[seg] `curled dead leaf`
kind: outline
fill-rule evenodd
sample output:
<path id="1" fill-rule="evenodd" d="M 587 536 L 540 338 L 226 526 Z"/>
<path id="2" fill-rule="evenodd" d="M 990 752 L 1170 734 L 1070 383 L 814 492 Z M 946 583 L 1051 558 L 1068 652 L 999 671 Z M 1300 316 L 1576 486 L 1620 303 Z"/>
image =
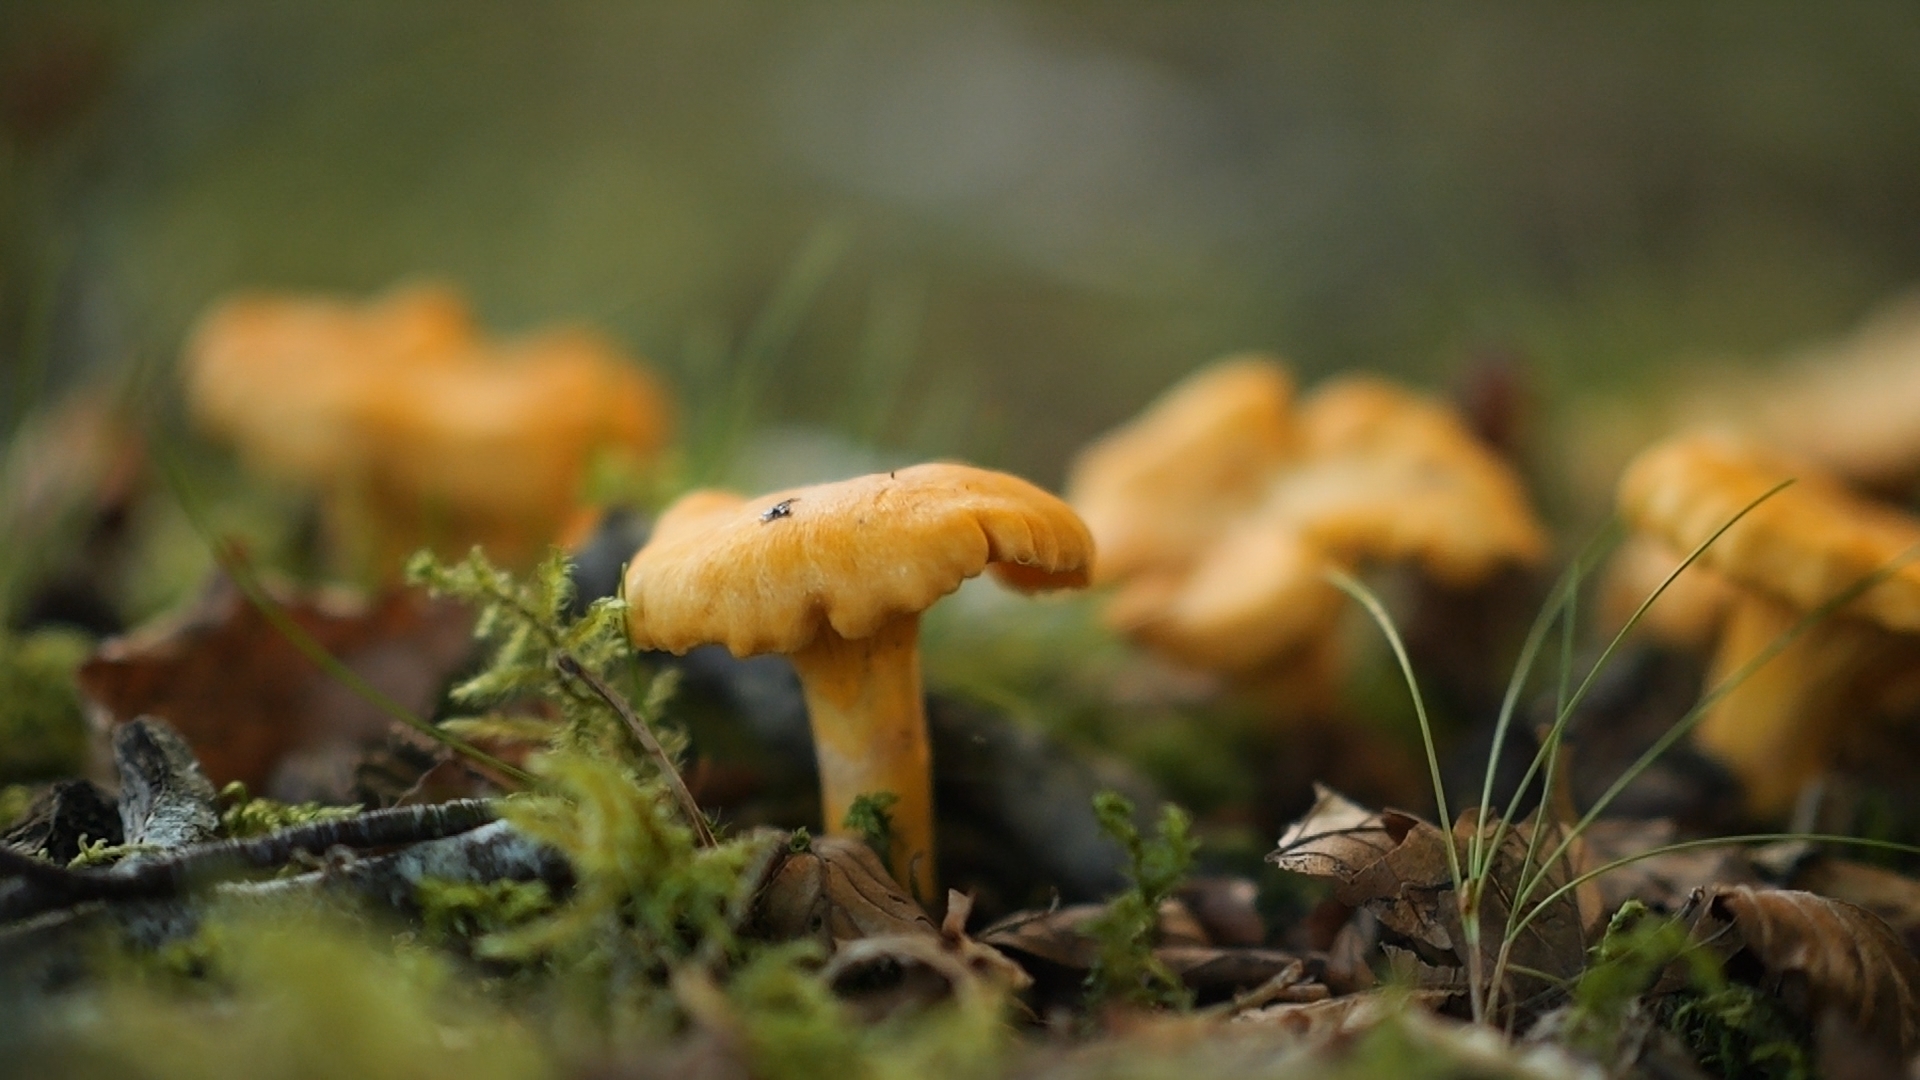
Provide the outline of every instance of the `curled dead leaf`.
<path id="1" fill-rule="evenodd" d="M 880 936 L 938 936 L 939 932 L 930 917 L 900 888 L 871 849 L 857 839 L 831 837 L 812 839 L 805 850 L 787 852 L 769 868 L 754 902 L 753 928 L 758 935 L 777 940 L 815 940 L 830 953 L 844 943 Z"/>
<path id="2" fill-rule="evenodd" d="M 1214 944 L 1188 909 L 1178 900 L 1168 899 L 1158 913 L 1157 942 L 1152 955 L 1194 993 L 1197 1004 L 1227 1001 L 1265 988 L 1304 1000 L 1326 995 L 1323 960 L 1274 949 Z M 1100 950 L 1100 943 L 1088 931 L 1088 925 L 1106 910 L 1102 905 L 1089 904 L 1011 915 L 982 931 L 979 938 L 1020 963 L 1037 984 L 1036 996 L 1043 1001 L 1077 1001 Z"/>
<path id="3" fill-rule="evenodd" d="M 1463 811 L 1450 836 L 1436 826 L 1398 811 L 1372 812 L 1323 787 L 1314 808 L 1284 834 L 1268 859 L 1280 868 L 1331 882 L 1335 903 L 1370 913 L 1382 931 L 1375 942 L 1381 960 L 1422 988 L 1467 991 L 1472 958 L 1465 953 L 1461 901 L 1454 888 L 1446 846 L 1453 844 L 1463 860 L 1477 826 L 1490 844 L 1499 832 L 1500 840 L 1479 883 L 1480 971 L 1491 976 L 1503 947 L 1501 930 L 1519 894 L 1524 871 L 1529 875 L 1567 838 L 1564 825 L 1527 820 L 1500 831 L 1495 820 L 1481 824 L 1474 810 Z M 1546 898 L 1571 880 L 1589 858 L 1578 841 L 1541 873 L 1525 899 L 1530 917 L 1505 946 L 1505 978 L 1499 990 L 1505 1001 L 1531 1010 L 1582 970 L 1587 945 L 1600 924 L 1602 911 L 1597 890 L 1589 882 L 1548 902 Z"/>
<path id="4" fill-rule="evenodd" d="M 1696 890 L 1683 914 L 1695 939 L 1708 944 L 1726 960 L 1730 973 L 1741 975 L 1743 966 L 1759 966 L 1756 981 L 1817 1021 L 1836 1014 L 1861 1033 L 1907 1058 L 1920 1049 L 1920 965 L 1885 921 L 1866 910 L 1844 902 L 1796 890 L 1758 889 L 1736 885 Z"/>
<path id="5" fill-rule="evenodd" d="M 1814 893 L 1864 908 L 1885 921 L 1906 943 L 1910 951 L 1920 948 L 1920 882 L 1885 868 L 1817 852 L 1791 862 L 1781 885 Z"/>
<path id="6" fill-rule="evenodd" d="M 783 940 L 816 940 L 829 955 L 821 976 L 860 1016 L 870 1020 L 975 991 L 1017 992 L 1031 983 L 1024 970 L 996 949 L 969 937 L 964 931 L 972 900 L 956 891 L 949 894 L 946 916 L 939 927 L 901 888 L 865 843 L 847 837 L 810 840 L 802 850 L 781 849 L 761 873 L 749 928 L 760 936 Z"/>

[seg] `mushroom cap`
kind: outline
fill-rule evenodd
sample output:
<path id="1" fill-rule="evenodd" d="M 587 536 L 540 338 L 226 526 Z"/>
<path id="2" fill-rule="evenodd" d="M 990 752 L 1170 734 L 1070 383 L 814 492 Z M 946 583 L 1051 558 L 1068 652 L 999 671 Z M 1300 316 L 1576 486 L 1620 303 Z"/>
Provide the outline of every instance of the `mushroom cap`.
<path id="1" fill-rule="evenodd" d="M 475 333 L 470 313 L 457 292 L 442 284 L 422 284 L 399 288 L 366 306 L 332 300 L 267 294 L 240 295 L 219 305 L 203 317 L 187 343 L 182 362 L 189 404 L 197 423 L 208 432 L 232 442 L 251 463 L 263 470 L 307 481 L 325 475 L 361 454 L 357 436 L 345 419 L 368 388 L 398 373 L 456 364 Z"/>
<path id="2" fill-rule="evenodd" d="M 1743 589 L 1697 561 L 1674 578 L 1646 610 L 1635 630 L 1662 643 L 1682 648 L 1703 649 L 1713 644 L 1732 605 L 1740 599 Z M 1598 586 L 1596 604 L 1600 626 L 1608 634 L 1620 629 L 1685 559 L 1660 540 L 1642 533 L 1627 537 L 1610 558 Z"/>
<path id="3" fill-rule="evenodd" d="M 1284 475 L 1270 491 L 1261 515 L 1302 528 L 1306 535 L 1342 562 L 1413 560 L 1434 580 L 1456 588 L 1477 584 L 1502 565 L 1538 563 L 1547 553 L 1547 536 L 1531 510 L 1521 479 L 1446 406 L 1372 376 L 1356 376 L 1328 381 L 1303 405 L 1301 425 L 1307 449 L 1307 464 Z"/>
<path id="4" fill-rule="evenodd" d="M 548 543 L 577 504 L 590 464 L 602 453 L 637 462 L 649 458 L 665 444 L 671 426 L 667 398 L 650 377 L 604 338 L 582 329 L 551 330 L 499 345 L 480 337 L 459 295 L 443 286 L 414 286 L 364 305 L 298 297 L 254 296 L 227 301 L 205 317 L 185 356 L 189 401 L 203 428 L 230 441 L 257 468 L 325 491 L 331 523 L 365 542 L 374 565 L 388 565 L 423 544 L 458 552 L 478 542 L 507 563 L 527 561 Z"/>
<path id="5" fill-rule="evenodd" d="M 1804 354 L 1775 376 L 1744 392 L 1719 389 L 1718 399 L 1732 398 L 1726 414 L 1746 420 L 1767 443 L 1813 461 L 1854 484 L 1903 493 L 1920 474 L 1920 426 L 1913 421 L 1920 408 L 1920 293 L 1903 296 L 1879 310 L 1848 338 Z"/>
<path id="6" fill-rule="evenodd" d="M 671 427 L 669 406 L 659 387 L 605 339 L 584 329 L 563 329 L 524 338 L 457 366 L 421 365 L 396 374 L 385 393 L 370 396 L 358 410 L 357 424 L 378 462 L 376 473 L 391 490 L 480 513 L 512 514 L 539 508 L 541 518 L 569 511 L 576 501 L 579 484 L 596 452 L 616 452 L 638 459 L 650 457 L 664 446 Z"/>
<path id="7" fill-rule="evenodd" d="M 1330 632 L 1339 617 L 1344 595 L 1321 572 L 1329 563 L 1326 553 L 1297 533 L 1244 524 L 1229 531 L 1188 574 L 1148 577 L 1127 584 L 1115 597 L 1106 614 L 1109 624 L 1176 661 L 1203 670 L 1230 673 L 1252 672 Z"/>
<path id="8" fill-rule="evenodd" d="M 625 580 L 630 636 L 639 647 L 682 653 L 701 644 L 724 643 L 736 656 L 799 652 L 827 630 L 849 640 L 870 636 L 894 619 L 920 612 L 991 565 L 1006 582 L 1025 591 L 1086 585 L 1095 549 L 1087 528 L 1064 502 L 1016 476 L 955 464 L 930 464 L 773 493 L 750 500 L 728 492 L 695 491 L 663 512 L 648 543 L 629 564 Z"/>
<path id="9" fill-rule="evenodd" d="M 1804 612 L 1812 610 L 1872 574 L 1886 569 L 1920 546 L 1920 520 L 1855 494 L 1820 470 L 1739 440 L 1713 435 L 1691 435 L 1668 440 L 1643 451 L 1623 473 L 1616 501 L 1632 528 L 1654 536 L 1676 550 L 1692 551 L 1767 490 L 1788 479 L 1797 481 L 1753 509 L 1704 551 L 1699 561 L 1738 584 L 1770 594 Z M 1920 631 L 1920 564 L 1906 562 L 1843 609 L 1893 630 Z"/>
<path id="10" fill-rule="evenodd" d="M 1198 447 L 1212 454 L 1136 454 L 1155 468 L 1114 471 L 1133 486 L 1081 484 L 1101 494 L 1122 490 L 1127 498 L 1081 499 L 1119 537 L 1179 537 L 1158 547 L 1155 560 L 1112 560 L 1102 538 L 1101 576 L 1124 578 L 1106 617 L 1117 629 L 1189 665 L 1216 671 L 1247 673 L 1298 651 L 1332 630 L 1344 601 L 1323 573 L 1330 565 L 1351 568 L 1370 561 L 1413 561 L 1436 582 L 1455 588 L 1477 584 L 1505 565 L 1537 563 L 1548 546 L 1518 476 L 1445 406 L 1374 377 L 1351 377 L 1325 382 L 1296 411 L 1272 390 L 1284 376 L 1270 364 L 1243 361 L 1196 375 L 1140 420 L 1090 450 L 1082 464 L 1132 452 L 1160 427 L 1176 432 L 1162 442 L 1184 452 Z M 1241 427 L 1209 432 L 1212 415 L 1232 417 Z M 1183 468 L 1200 468 L 1199 482 L 1182 488 Z M 1228 409 L 1235 397 L 1260 403 Z M 1265 447 L 1236 457 L 1235 446 Z"/>
<path id="11" fill-rule="evenodd" d="M 1377 379 L 1358 377 L 1331 381 L 1307 399 L 1300 418 L 1306 457 L 1269 478 L 1263 503 L 1231 525 L 1197 555 L 1183 576 L 1167 576 L 1123 590 L 1108 618 L 1129 634 L 1186 663 L 1212 670 L 1244 673 L 1285 656 L 1330 631 L 1344 605 L 1342 595 L 1325 577 L 1325 569 L 1379 561 L 1414 561 L 1431 579 L 1455 587 L 1477 584 L 1503 565 L 1535 562 L 1545 554 L 1546 538 L 1528 506 L 1519 480 L 1445 408 Z"/>
<path id="12" fill-rule="evenodd" d="M 1068 499 L 1086 522 L 1099 545 L 1098 578 L 1112 580 L 1148 570 L 1184 564 L 1218 535 L 1228 521 L 1251 510 L 1263 498 L 1273 472 L 1298 453 L 1299 437 L 1293 410 L 1293 379 L 1276 360 L 1250 355 L 1225 359 L 1194 373 L 1166 392 L 1140 416 L 1081 451 L 1072 467 L 1067 484 Z"/>

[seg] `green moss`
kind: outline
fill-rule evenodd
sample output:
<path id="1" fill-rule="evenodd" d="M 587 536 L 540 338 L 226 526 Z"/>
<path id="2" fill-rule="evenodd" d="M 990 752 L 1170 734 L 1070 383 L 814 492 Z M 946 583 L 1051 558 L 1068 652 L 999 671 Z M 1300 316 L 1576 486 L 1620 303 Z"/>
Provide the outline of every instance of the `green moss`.
<path id="1" fill-rule="evenodd" d="M 862 1026 L 853 1019 L 815 972 L 821 957 L 818 946 L 804 943 L 768 947 L 736 971 L 724 993 L 747 1050 L 751 1075 L 772 1080 L 814 1080 L 823 1076 L 844 1080 L 920 1080 L 928 1075 L 962 1080 L 1000 1076 L 1013 1035 L 1005 1019 L 1005 999 L 976 987 L 962 988 L 957 999 L 875 1025 Z"/>
<path id="2" fill-rule="evenodd" d="M 104 1075 L 171 1080 L 235 1073 L 265 1079 L 347 1075 L 362 1080 L 445 1078 L 449 1080 L 524 1080 L 553 1074 L 534 1036 L 515 1019 L 467 991 L 452 964 L 422 949 L 395 949 L 350 920 L 309 907 L 286 910 L 227 911 L 211 919 L 198 944 L 182 952 L 206 972 L 195 993 L 182 993 L 176 963 L 141 972 L 125 969 L 103 989 L 91 995 L 89 1008 L 67 1011 L 43 1047 L 62 1075 Z"/>
<path id="3" fill-rule="evenodd" d="M 154 845 L 142 843 L 128 844 L 112 844 L 104 839 L 92 840 L 82 837 L 79 851 L 69 863 L 69 868 L 76 869 L 110 865 L 128 856 L 143 852 L 161 850 Z"/>
<path id="4" fill-rule="evenodd" d="M 1190 835 L 1188 815 L 1171 803 L 1163 808 L 1155 840 L 1143 840 L 1133 823 L 1134 808 L 1130 801 L 1112 791 L 1096 795 L 1092 806 L 1102 828 L 1127 851 L 1131 886 L 1110 901 L 1103 913 L 1087 924 L 1087 931 L 1099 944 L 1098 954 L 1088 976 L 1089 996 L 1096 1002 L 1111 1001 L 1185 1008 L 1192 996 L 1179 979 L 1153 956 L 1160 905 L 1177 889 L 1190 869 L 1196 846 Z"/>
<path id="5" fill-rule="evenodd" d="M 560 794 L 509 798 L 503 816 L 521 831 L 564 852 L 574 868 L 576 885 L 564 904 L 525 925 L 483 937 L 475 951 L 493 959 L 526 960 L 542 956 L 602 966 L 663 970 L 696 953 L 720 957 L 734 950 L 733 923 L 751 846 L 741 840 L 700 848 L 659 782 L 640 780 L 618 764 L 582 753 L 554 752 L 535 759 L 534 770 Z"/>
<path id="6" fill-rule="evenodd" d="M 222 829 L 228 838 L 241 839 L 264 835 L 288 827 L 353 817 L 362 811 L 360 806 L 328 806 L 311 802 L 292 804 L 250 795 L 243 783 L 234 780 L 222 788 L 218 797 Z"/>
<path id="7" fill-rule="evenodd" d="M 62 630 L 41 630 L 22 635 L 0 633 L 0 781 L 25 781 L 51 779 L 77 774 L 85 765 L 89 737 L 80 698 L 74 679 L 75 672 L 91 651 L 91 643 L 82 635 Z"/>
<path id="8" fill-rule="evenodd" d="M 32 786 L 23 784 L 0 785 L 0 829 L 7 829 L 22 816 L 32 806 L 36 793 Z"/>
<path id="9" fill-rule="evenodd" d="M 544 882 L 504 880 L 481 883 L 461 882 L 426 879 L 418 883 L 413 898 L 430 938 L 437 941 L 466 941 L 522 925 L 553 910 L 554 899 Z"/>
<path id="10" fill-rule="evenodd" d="M 684 742 L 677 732 L 662 729 L 658 720 L 675 688 L 672 674 L 657 678 L 637 665 L 626 633 L 624 601 L 616 597 L 597 600 L 578 618 L 569 617 L 574 594 L 566 554 L 556 549 L 523 579 L 495 567 L 477 547 L 464 561 L 445 565 L 423 550 L 407 566 L 408 579 L 435 594 L 455 597 L 478 609 L 475 633 L 491 647 L 484 668 L 452 689 L 449 696 L 457 707 L 483 709 L 537 700 L 546 702 L 563 721 L 550 727 L 553 749 L 584 751 L 621 760 L 643 776 L 655 767 L 616 710 L 579 680 L 562 677 L 555 665 L 564 655 L 634 703 L 634 712 L 651 728 L 670 757 L 677 757 Z M 484 716 L 464 726 L 467 731 L 500 731 L 504 717 Z"/>
<path id="11" fill-rule="evenodd" d="M 889 870 L 897 873 L 898 869 L 890 865 L 893 829 L 892 809 L 900 799 L 896 793 L 883 791 L 857 795 L 845 814 L 842 824 L 843 828 L 860 836 L 882 861 L 889 864 Z"/>
<path id="12" fill-rule="evenodd" d="M 822 959 L 818 947 L 809 943 L 769 949 L 741 968 L 727 986 L 727 996 L 737 1016 L 754 1075 L 774 1080 L 814 1080 L 825 1076 L 851 1080 L 868 1075 L 862 1060 L 859 1027 L 810 967 Z"/>
<path id="13" fill-rule="evenodd" d="M 1679 1035 L 1705 1069 L 1714 1074 L 1764 1080 L 1810 1080 L 1815 1075 L 1809 1048 L 1812 1035 L 1804 1023 L 1789 1014 L 1778 1000 L 1746 984 L 1726 982 L 1713 989 L 1679 994 L 1661 1005 L 1659 1014 L 1665 1027 Z"/>
<path id="14" fill-rule="evenodd" d="M 1812 1075 L 1808 1049 L 1809 1032 L 1773 998 L 1749 986 L 1727 980 L 1714 956 L 1691 939 L 1678 920 L 1653 916 L 1639 901 L 1630 901 L 1617 912 L 1575 987 L 1566 1040 L 1572 1047 L 1606 1059 L 1619 1039 L 1631 1006 L 1644 996 L 1662 974 L 1677 969 L 1684 975 L 1684 988 L 1653 1001 L 1655 1013 L 1662 1025 L 1679 1036 L 1703 1067 L 1722 1075 L 1785 1080 L 1805 1080 Z"/>

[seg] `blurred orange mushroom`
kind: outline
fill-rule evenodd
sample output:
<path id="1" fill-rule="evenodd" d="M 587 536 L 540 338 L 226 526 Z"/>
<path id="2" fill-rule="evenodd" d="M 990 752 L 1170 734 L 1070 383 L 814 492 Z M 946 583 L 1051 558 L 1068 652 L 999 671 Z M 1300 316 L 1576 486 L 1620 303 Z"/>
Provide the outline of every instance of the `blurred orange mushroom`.
<path id="1" fill-rule="evenodd" d="M 1806 784 L 1830 769 L 1840 736 L 1864 715 L 1888 711 L 1885 689 L 1904 685 L 1894 675 L 1920 658 L 1920 564 L 1909 560 L 1920 551 L 1920 519 L 1856 494 L 1824 471 L 1744 441 L 1712 435 L 1689 435 L 1658 443 L 1635 458 L 1621 478 L 1617 502 L 1631 528 L 1674 551 L 1691 551 L 1773 487 L 1790 478 L 1796 482 L 1755 507 L 1704 550 L 1697 563 L 1724 584 L 1710 686 L 1729 682 L 1803 619 L 1879 573 L 1886 577 L 1803 631 L 1776 655 L 1749 673 L 1713 705 L 1694 731 L 1695 742 L 1741 777 L 1750 811 L 1766 817 L 1784 812 Z"/>
<path id="2" fill-rule="evenodd" d="M 670 429 L 668 399 L 649 374 L 606 340 L 582 329 L 553 330 L 499 344 L 481 338 L 460 298 L 446 287 L 416 285 L 365 305 L 278 295 L 230 299 L 206 315 L 187 347 L 184 364 L 190 408 L 202 429 L 233 444 L 251 467 L 320 491 L 331 528 L 359 565 L 381 576 L 395 572 L 410 552 L 423 546 L 454 554 L 478 543 L 503 564 L 525 565 L 552 543 L 581 501 L 589 467 L 605 454 L 638 466 L 666 444 Z"/>
<path id="3" fill-rule="evenodd" d="M 1131 423 L 1093 445 L 1076 463 L 1067 486 L 1070 502 L 1085 508 L 1101 552 L 1096 576 L 1117 586 L 1107 617 L 1122 632 L 1188 666 L 1247 681 L 1280 682 L 1278 689 L 1313 708 L 1330 699 L 1339 664 L 1333 629 L 1344 599 L 1325 577 L 1330 566 L 1351 570 L 1375 563 L 1410 563 L 1435 582 L 1452 587 L 1472 587 L 1505 566 L 1537 563 L 1548 546 L 1517 477 L 1446 408 L 1377 378 L 1351 377 L 1329 381 L 1293 408 L 1290 379 L 1274 360 L 1238 359 L 1195 374 Z M 1108 562 L 1109 536 L 1122 537 L 1126 558 Z M 1156 537 L 1152 557 L 1133 555 L 1142 537 Z"/>
<path id="4" fill-rule="evenodd" d="M 751 500 L 729 492 L 695 491 L 664 511 L 649 541 L 628 566 L 625 586 L 631 638 L 640 647 L 682 653 L 701 644 L 722 643 L 737 656 L 782 652 L 790 657 L 801 679 L 819 762 L 826 828 L 837 834 L 856 796 L 882 792 L 895 794 L 891 859 L 894 872 L 930 901 L 934 890 L 932 788 L 918 651 L 919 613 L 990 566 L 1003 582 L 1024 591 L 1085 586 L 1094 554 L 1087 528 L 1063 501 L 1014 476 L 958 465 L 928 464 L 839 482 L 777 492 Z"/>

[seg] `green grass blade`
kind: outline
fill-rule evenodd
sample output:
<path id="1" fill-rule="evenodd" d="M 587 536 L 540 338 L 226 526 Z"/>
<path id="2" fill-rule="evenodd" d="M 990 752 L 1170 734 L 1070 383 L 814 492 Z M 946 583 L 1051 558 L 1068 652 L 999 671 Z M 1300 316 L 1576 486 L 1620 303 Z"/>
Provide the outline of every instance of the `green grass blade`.
<path id="1" fill-rule="evenodd" d="M 1790 646 L 1814 626 L 1896 573 L 1920 554 L 1920 544 L 1908 549 L 1888 564 L 1863 578 L 1800 618 L 1786 631 L 1707 693 L 1639 757 L 1592 805 L 1549 857 L 1547 865 L 1560 858 L 1582 832 L 1601 816 L 1615 798 L 1656 760 L 1684 738 L 1711 708 L 1760 668 Z M 1533 880 L 1517 892 L 1512 910 L 1519 910 L 1542 875 L 1536 874 Z"/>
<path id="2" fill-rule="evenodd" d="M 1485 871 L 1487 852 L 1498 848 L 1484 841 L 1487 808 L 1492 804 L 1495 773 L 1521 696 L 1554 621 L 1566 607 L 1581 581 L 1598 561 L 1618 543 L 1620 531 L 1617 520 L 1595 534 L 1557 580 L 1547 602 L 1543 604 L 1528 632 L 1508 682 L 1499 711 L 1484 773 L 1477 826 L 1470 842 L 1468 877 L 1475 877 Z M 1562 622 L 1571 626 L 1571 616 Z"/>
<path id="3" fill-rule="evenodd" d="M 1422 694 L 1403 642 L 1390 616 L 1375 594 L 1355 578 L 1336 567 L 1329 567 L 1323 572 L 1330 582 L 1361 604 L 1380 628 L 1390 645 L 1411 695 L 1423 741 L 1442 829 L 1448 832 L 1447 854 L 1450 877 L 1457 894 L 1462 888 L 1464 880 L 1458 854 L 1450 833 L 1452 821 L 1432 730 Z"/>
<path id="4" fill-rule="evenodd" d="M 1682 574 L 1731 528 L 1756 508 L 1792 484 L 1790 478 L 1772 487 L 1741 508 L 1684 558 L 1642 602 L 1610 640 L 1579 685 L 1558 708 L 1546 742 L 1557 743 L 1574 713 L 1590 691 L 1599 674 L 1652 606 Z M 1503 823 L 1512 819 L 1517 813 L 1520 800 L 1546 762 L 1544 741 L 1541 750 L 1529 764 L 1503 817 Z M 1629 784 L 1636 772 L 1624 779 Z M 1644 770 L 1645 763 L 1635 767 Z"/>

